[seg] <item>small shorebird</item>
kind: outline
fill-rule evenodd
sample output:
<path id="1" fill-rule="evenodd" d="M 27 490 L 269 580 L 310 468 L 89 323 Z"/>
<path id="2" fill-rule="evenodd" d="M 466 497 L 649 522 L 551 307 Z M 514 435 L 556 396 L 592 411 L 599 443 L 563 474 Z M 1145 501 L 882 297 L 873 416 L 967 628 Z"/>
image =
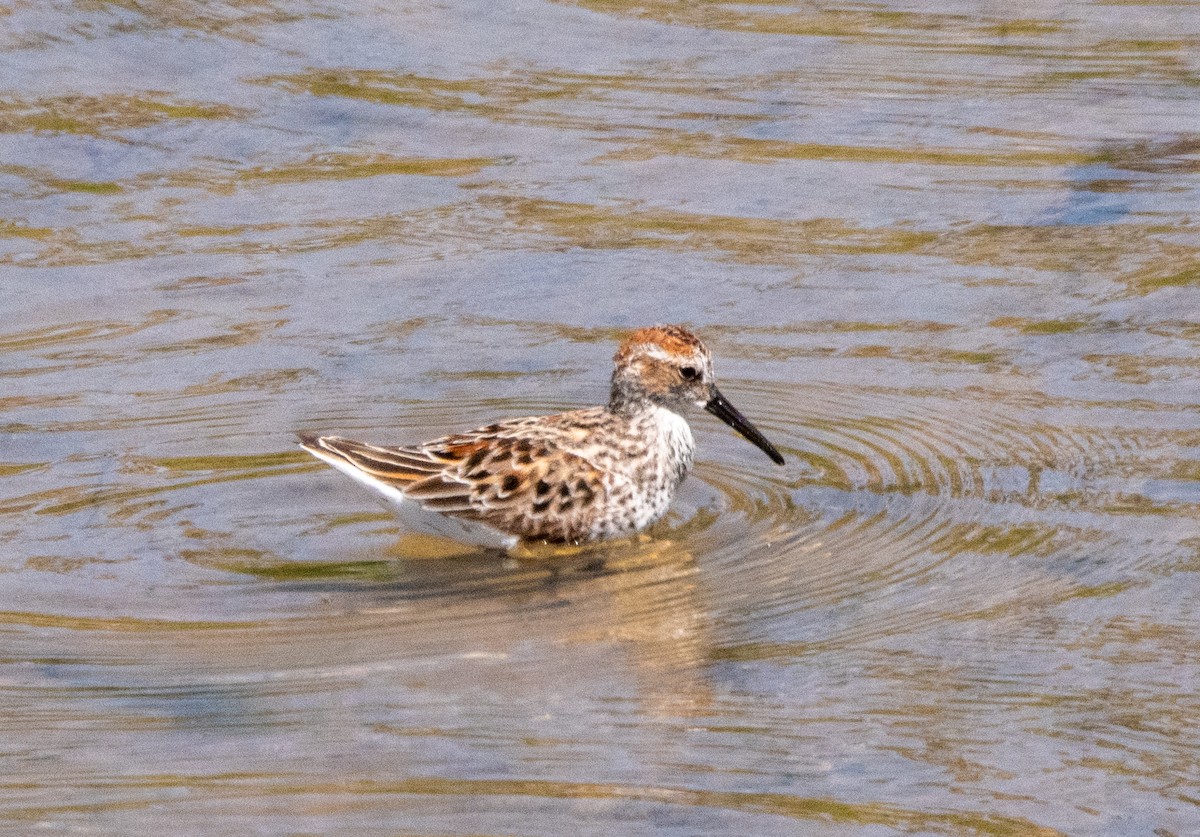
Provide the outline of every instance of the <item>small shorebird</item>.
<path id="1" fill-rule="evenodd" d="M 412 527 L 483 545 L 510 548 L 520 541 L 579 543 L 631 535 L 659 520 L 666 512 L 676 490 L 693 465 L 694 439 L 684 415 L 694 407 L 703 407 L 738 431 L 780 466 L 785 462 L 779 451 L 716 389 L 710 352 L 693 333 L 680 326 L 657 326 L 634 331 L 617 349 L 608 405 L 546 416 L 518 418 L 411 446 L 384 447 L 332 436 L 300 433 L 302 448 L 398 504 Z"/>

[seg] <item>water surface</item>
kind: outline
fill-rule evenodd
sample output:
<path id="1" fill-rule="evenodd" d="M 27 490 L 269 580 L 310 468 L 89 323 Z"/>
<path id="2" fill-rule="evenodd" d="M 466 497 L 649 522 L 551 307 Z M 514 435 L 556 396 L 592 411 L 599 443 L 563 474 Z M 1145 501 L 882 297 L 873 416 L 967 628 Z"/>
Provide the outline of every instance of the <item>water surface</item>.
<path id="1" fill-rule="evenodd" d="M 693 835 L 1185 835 L 1200 832 L 1200 226 L 1200 6 L 1193 2 L 934 3 L 550 2 L 413 4 L 54 1 L 0 9 L 0 461 L 0 829 L 16 834 Z M 782 469 L 706 415 L 695 418 L 699 462 L 669 518 L 645 537 L 602 553 L 510 559 L 410 538 L 368 494 L 292 446 L 300 428 L 401 444 L 514 416 L 603 401 L 613 346 L 628 327 L 684 321 L 709 340 L 724 391 L 786 454 Z"/>

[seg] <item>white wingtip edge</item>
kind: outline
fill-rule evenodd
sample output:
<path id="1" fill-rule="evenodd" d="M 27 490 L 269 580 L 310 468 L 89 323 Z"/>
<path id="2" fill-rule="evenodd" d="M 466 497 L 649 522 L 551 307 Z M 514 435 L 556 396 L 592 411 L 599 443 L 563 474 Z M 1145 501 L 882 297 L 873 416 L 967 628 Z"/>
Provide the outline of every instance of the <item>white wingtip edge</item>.
<path id="1" fill-rule="evenodd" d="M 511 549 L 519 542 L 519 538 L 488 525 L 477 521 L 462 520 L 424 509 L 416 502 L 406 497 L 402 491 L 365 473 L 346 460 L 317 446 L 318 438 L 312 442 L 304 441 L 297 444 L 309 453 L 345 474 L 360 484 L 369 487 L 397 507 L 403 521 L 414 531 L 444 536 L 465 543 L 505 550 Z"/>

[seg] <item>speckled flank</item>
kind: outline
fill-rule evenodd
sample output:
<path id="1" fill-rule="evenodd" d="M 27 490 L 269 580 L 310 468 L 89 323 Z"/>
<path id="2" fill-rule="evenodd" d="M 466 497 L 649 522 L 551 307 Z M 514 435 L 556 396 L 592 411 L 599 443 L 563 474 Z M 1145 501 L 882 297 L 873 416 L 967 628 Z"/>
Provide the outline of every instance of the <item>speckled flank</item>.
<path id="1" fill-rule="evenodd" d="M 554 542 L 583 542 L 634 534 L 662 518 L 693 463 L 694 439 L 683 413 L 710 400 L 714 393 L 711 357 L 698 338 L 680 326 L 639 329 L 617 351 L 610 404 L 555 415 L 514 419 L 408 447 L 382 447 L 333 436 L 301 435 L 301 445 L 321 459 L 351 473 L 395 501 L 413 500 L 429 512 L 482 524 L 499 535 Z"/>

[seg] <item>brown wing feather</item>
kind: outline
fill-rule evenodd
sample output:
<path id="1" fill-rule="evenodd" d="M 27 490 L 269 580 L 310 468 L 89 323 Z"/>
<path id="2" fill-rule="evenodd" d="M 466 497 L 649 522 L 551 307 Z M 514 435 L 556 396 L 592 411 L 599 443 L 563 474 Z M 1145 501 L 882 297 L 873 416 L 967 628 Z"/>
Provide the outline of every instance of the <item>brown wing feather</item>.
<path id="1" fill-rule="evenodd" d="M 444 463 L 433 460 L 418 447 L 398 448 L 382 447 L 339 437 L 323 436 L 312 439 L 305 439 L 305 444 L 335 454 L 366 473 L 402 488 L 408 483 L 426 478 L 443 470 Z"/>
<path id="2" fill-rule="evenodd" d="M 537 427 L 538 420 L 522 419 L 407 447 L 383 447 L 338 437 L 302 435 L 304 444 L 336 455 L 367 474 L 393 486 L 432 511 L 481 521 L 523 538 L 568 541 L 585 539 L 607 492 L 605 474 L 583 458 L 563 448 L 543 432 L 513 434 L 513 430 Z"/>
<path id="3" fill-rule="evenodd" d="M 598 498 L 605 493 L 605 475 L 580 456 L 563 449 L 549 439 L 502 436 L 489 439 L 483 449 L 466 455 L 451 475 L 469 484 L 471 516 L 523 538 L 565 541 L 586 539 L 599 507 Z"/>

